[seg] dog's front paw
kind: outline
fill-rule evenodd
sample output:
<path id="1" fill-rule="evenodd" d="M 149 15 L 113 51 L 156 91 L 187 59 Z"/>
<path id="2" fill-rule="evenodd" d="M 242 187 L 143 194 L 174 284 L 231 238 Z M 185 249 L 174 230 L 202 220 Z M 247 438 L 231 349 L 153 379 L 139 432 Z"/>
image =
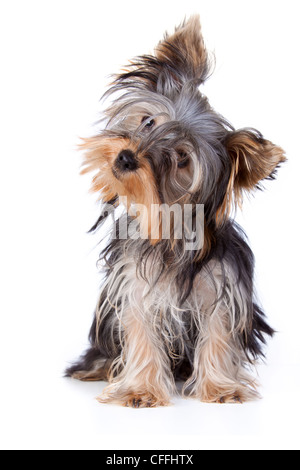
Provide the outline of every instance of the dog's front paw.
<path id="1" fill-rule="evenodd" d="M 97 399 L 101 403 L 107 403 L 116 404 L 127 407 L 136 408 L 153 408 L 162 406 L 166 406 L 170 405 L 169 399 L 165 398 L 156 396 L 149 392 L 139 392 L 114 390 L 113 391 L 109 385 Z"/>
<path id="2" fill-rule="evenodd" d="M 125 404 L 126 407 L 139 408 L 151 408 L 163 406 L 167 406 L 171 403 L 168 401 L 155 397 L 153 394 L 149 393 L 140 394 L 132 393 L 128 398 L 126 403 Z"/>
<path id="3" fill-rule="evenodd" d="M 253 389 L 246 387 L 240 387 L 236 390 L 229 391 L 225 389 L 223 390 L 216 390 L 209 394 L 205 394 L 200 397 L 200 401 L 208 403 L 231 404 L 242 404 L 246 402 L 255 400 L 259 398 L 259 394 Z"/>
<path id="4" fill-rule="evenodd" d="M 227 394 L 221 395 L 214 397 L 212 397 L 208 400 L 203 400 L 205 403 L 205 401 L 214 403 L 225 404 L 229 403 L 236 404 L 243 404 L 246 400 L 245 398 L 238 393 L 234 393 L 232 394 Z"/>

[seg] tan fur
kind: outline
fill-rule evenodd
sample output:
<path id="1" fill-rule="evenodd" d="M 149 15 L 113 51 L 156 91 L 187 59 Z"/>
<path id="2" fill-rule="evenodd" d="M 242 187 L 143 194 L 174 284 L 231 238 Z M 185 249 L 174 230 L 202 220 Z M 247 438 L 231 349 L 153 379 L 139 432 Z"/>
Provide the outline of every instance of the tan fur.
<path id="1" fill-rule="evenodd" d="M 168 368 L 168 360 L 165 352 L 157 348 L 155 338 L 153 338 L 151 329 L 146 328 L 138 311 L 132 311 L 128 310 L 125 314 L 123 320 L 125 331 L 124 347 L 121 355 L 113 365 L 111 369 L 110 383 L 103 393 L 98 399 L 100 403 L 114 403 L 121 404 L 125 406 L 148 407 L 162 406 L 170 404 L 170 394 L 175 391 L 175 386 L 171 372 Z"/>
<path id="2" fill-rule="evenodd" d="M 269 177 L 276 169 L 280 164 L 286 161 L 284 150 L 267 140 L 260 138 L 248 129 L 244 129 L 230 133 L 226 141 L 226 147 L 232 161 L 232 169 L 228 184 L 225 198 L 216 215 L 216 220 L 218 224 L 222 224 L 230 215 L 235 205 L 242 206 L 243 195 L 243 191 L 251 191 L 263 180 Z"/>
<path id="3" fill-rule="evenodd" d="M 186 51 L 186 60 L 194 70 L 194 76 L 200 76 L 206 66 L 208 57 L 201 32 L 200 16 L 194 15 L 181 27 L 172 35 L 166 37 L 157 47 L 155 52 L 158 59 L 164 62 L 176 62 L 177 59 L 176 54 L 176 50 L 182 51 Z M 167 45 L 170 45 L 175 48 L 172 53 Z"/>
<path id="4" fill-rule="evenodd" d="M 73 377 L 82 380 L 108 380 L 109 384 L 98 399 L 102 403 L 114 403 L 137 408 L 169 405 L 172 394 L 176 394 L 175 377 L 180 368 L 185 368 L 186 378 L 182 393 L 206 402 L 225 403 L 241 402 L 257 398 L 256 384 L 245 368 L 254 365 L 257 348 L 253 347 L 253 360 L 247 356 L 252 344 L 244 339 L 252 329 L 251 321 L 256 322 L 250 273 L 243 279 L 234 262 L 240 252 L 251 259 L 251 250 L 241 250 L 241 244 L 227 253 L 224 246 L 224 261 L 219 260 L 221 249 L 228 241 L 225 236 L 216 247 L 216 260 L 211 255 L 199 268 L 193 265 L 206 257 L 214 247 L 218 234 L 213 223 L 222 224 L 229 218 L 232 207 L 242 202 L 243 191 L 255 188 L 261 180 L 268 178 L 285 158 L 283 150 L 264 139 L 257 131 L 246 129 L 231 132 L 232 126 L 213 111 L 204 96 L 196 93 L 196 87 L 205 81 L 209 72 L 209 60 L 202 36 L 199 17 L 195 15 L 158 44 L 154 56 L 141 56 L 124 71 L 136 72 L 117 76 L 112 88 L 106 95 L 115 98 L 105 115 L 108 122 L 103 134 L 83 140 L 80 148 L 85 151 L 82 174 L 93 172 L 92 189 L 105 202 L 120 200 L 131 217 L 138 219 L 142 235 L 137 239 L 128 238 L 119 244 L 112 244 L 105 254 L 107 272 L 95 314 L 96 326 L 90 356 L 73 368 Z M 152 220 L 152 207 L 161 205 L 160 197 L 169 206 L 207 202 L 211 207 L 205 227 L 203 248 L 187 256 L 184 244 L 175 243 L 175 215 L 170 218 L 171 233 L 169 242 L 157 244 L 163 237 L 163 219 L 160 214 Z M 121 150 L 133 151 L 138 164 L 133 166 L 131 171 L 122 171 L 116 161 Z M 177 161 L 189 154 L 190 160 L 186 168 Z M 99 359 L 94 354 L 98 350 L 112 360 Z M 157 245 L 153 251 L 145 242 L 144 238 Z M 169 174 L 163 175 L 165 160 L 169 167 Z M 192 289 L 187 291 L 185 282 L 190 280 Z M 244 259 L 241 267 L 251 271 Z M 224 175 L 224 186 L 220 182 Z"/>
<path id="5" fill-rule="evenodd" d="M 95 361 L 93 365 L 93 369 L 88 371 L 78 371 L 71 376 L 75 379 L 83 381 L 107 381 L 109 377 L 112 362 L 113 361 L 104 359 L 100 359 L 96 361 Z"/>
<path id="6" fill-rule="evenodd" d="M 171 348 L 176 332 L 171 330 L 164 331 L 166 305 L 172 305 L 174 296 L 172 284 L 167 281 L 152 291 L 146 283 L 137 277 L 131 256 L 126 266 L 120 264 L 127 282 L 126 288 L 121 281 L 120 291 L 108 291 L 108 302 L 110 306 L 116 305 L 116 319 L 122 338 L 122 353 L 111 365 L 108 379 L 110 383 L 99 398 L 100 403 L 114 403 L 136 407 L 151 407 L 167 405 L 170 401 L 170 396 L 176 392 L 169 357 L 176 361 L 178 357 Z M 186 382 L 183 390 L 185 394 L 205 402 L 228 403 L 243 402 L 257 398 L 256 383 L 244 368 L 245 356 L 235 342 L 235 335 L 246 330 L 248 319 L 247 310 L 243 303 L 243 292 L 236 289 L 236 281 L 228 266 L 227 277 L 227 292 L 226 297 L 230 303 L 239 305 L 240 315 L 239 322 L 235 317 L 235 312 L 223 301 L 215 302 L 220 296 L 221 288 L 221 269 L 217 262 L 211 262 L 207 270 L 199 276 L 189 304 L 197 320 L 198 338 L 195 348 L 193 372 Z M 185 305 L 182 310 L 176 309 L 170 311 L 169 318 L 174 317 L 179 325 L 183 318 Z M 123 307 L 117 308 L 122 295 L 122 288 L 127 290 L 127 302 L 122 302 Z M 148 278 L 155 277 L 155 270 L 150 259 Z M 110 285 L 115 286 L 113 279 L 118 276 L 118 270 L 109 281 Z M 182 354 L 185 349 L 182 343 Z M 153 310 L 156 304 L 157 311 Z"/>
<path id="7" fill-rule="evenodd" d="M 202 307 L 202 312 L 199 338 L 195 349 L 194 370 L 192 375 L 184 386 L 184 390 L 187 394 L 204 402 L 226 403 L 241 402 L 252 400 L 259 397 L 256 388 L 257 384 L 244 368 L 243 363 L 246 358 L 241 355 L 241 351 L 235 345 L 234 340 L 235 330 L 242 330 L 246 327 L 247 318 L 246 311 L 244 320 L 241 320 L 240 324 L 235 326 L 232 312 L 228 311 L 223 302 L 215 304 L 217 286 L 213 286 L 208 278 L 199 278 L 199 289 L 205 299 L 205 303 Z M 213 269 L 215 280 L 219 277 L 217 264 Z"/>
<path id="8" fill-rule="evenodd" d="M 242 368 L 240 355 L 240 351 L 236 350 L 232 343 L 232 339 L 228 333 L 224 318 L 218 314 L 213 316 L 209 321 L 207 325 L 207 336 L 202 338 L 196 349 L 197 363 L 194 364 L 195 368 L 194 374 L 196 379 L 191 395 L 205 402 L 244 402 L 258 397 L 255 387 L 255 381 Z"/>
<path id="9" fill-rule="evenodd" d="M 141 210 L 137 215 L 141 229 L 141 233 L 144 238 L 151 238 L 151 233 L 157 232 L 152 226 L 153 222 L 159 224 L 160 220 L 152 220 L 150 216 L 152 205 L 160 204 L 160 199 L 157 191 L 154 177 L 149 162 L 141 155 L 138 156 L 139 162 L 139 168 L 136 172 L 128 174 L 119 174 L 114 167 L 115 160 L 120 152 L 125 149 L 129 149 L 136 153 L 137 146 L 128 139 L 120 138 L 109 138 L 98 136 L 84 139 L 80 149 L 85 150 L 85 158 L 81 174 L 85 174 L 89 172 L 95 172 L 92 183 L 92 191 L 100 194 L 99 198 L 106 202 L 110 201 L 117 195 L 127 199 L 128 205 L 127 209 L 130 214 L 130 208 L 132 204 L 138 203 Z M 152 244 L 158 242 L 160 238 L 151 240 Z M 161 233 L 161 228 L 158 232 Z"/>
<path id="10" fill-rule="evenodd" d="M 244 314 L 237 325 L 234 314 L 224 302 L 214 302 L 220 295 L 220 283 L 221 273 L 217 263 L 212 262 L 209 266 L 210 274 L 199 276 L 197 282 L 197 291 L 201 292 L 202 304 L 199 319 L 199 336 L 196 344 L 192 376 L 186 381 L 183 390 L 183 394 L 199 399 L 204 402 L 219 403 L 239 403 L 259 398 L 256 388 L 257 384 L 244 368 L 244 363 L 247 359 L 236 345 L 234 339 L 236 334 L 246 329 L 248 318 L 247 311 L 243 305 L 243 293 L 234 291 L 235 280 L 228 267 L 228 297 L 235 296 L 235 300 L 240 306 L 241 310 L 244 309 Z M 200 304 L 200 297 L 195 300 Z"/>
<path id="11" fill-rule="evenodd" d="M 262 180 L 269 177 L 280 163 L 286 162 L 286 158 L 282 149 L 269 141 L 264 139 L 254 139 L 250 132 L 241 130 L 233 133 L 227 141 L 227 148 L 229 153 L 232 158 L 235 169 L 235 173 L 236 179 L 234 185 L 237 192 L 242 189 L 251 190 Z"/>

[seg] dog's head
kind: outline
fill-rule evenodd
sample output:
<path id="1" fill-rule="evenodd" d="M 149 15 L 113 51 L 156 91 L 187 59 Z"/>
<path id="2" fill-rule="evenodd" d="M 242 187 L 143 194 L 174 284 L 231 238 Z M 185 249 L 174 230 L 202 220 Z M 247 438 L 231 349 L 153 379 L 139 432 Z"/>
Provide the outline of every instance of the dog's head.
<path id="1" fill-rule="evenodd" d="M 206 234 L 221 226 L 229 215 L 233 204 L 241 201 L 243 190 L 249 191 L 258 186 L 261 180 L 273 177 L 277 166 L 286 159 L 283 150 L 262 137 L 258 131 L 251 129 L 235 130 L 223 117 L 213 110 L 200 88 L 210 73 L 210 61 L 203 40 L 198 16 L 194 16 L 175 30 L 174 34 L 166 36 L 157 46 L 153 55 L 147 55 L 136 58 L 122 74 L 117 75 L 107 94 L 114 99 L 105 114 L 106 128 L 98 135 L 84 140 L 83 147 L 86 151 L 83 172 L 95 171 L 92 188 L 106 202 L 113 201 L 115 205 L 121 196 L 126 196 L 129 208 L 131 204 L 137 203 L 144 206 L 149 212 L 152 204 L 205 204 L 205 222 L 210 229 Z M 149 218 L 144 230 L 150 233 Z"/>

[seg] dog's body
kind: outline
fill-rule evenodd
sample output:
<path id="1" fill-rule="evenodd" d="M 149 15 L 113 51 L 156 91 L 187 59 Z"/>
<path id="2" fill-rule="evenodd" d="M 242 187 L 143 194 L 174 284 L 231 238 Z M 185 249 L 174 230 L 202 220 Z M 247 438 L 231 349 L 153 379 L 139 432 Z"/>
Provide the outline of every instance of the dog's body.
<path id="1" fill-rule="evenodd" d="M 114 238 L 104 252 L 107 272 L 90 334 L 91 347 L 66 374 L 82 380 L 109 380 L 109 384 L 99 401 L 138 407 L 166 405 L 176 390 L 176 378 L 184 379 L 183 393 L 210 402 L 241 402 L 257 397 L 256 385 L 247 370 L 263 352 L 264 334 L 272 336 L 273 330 L 266 323 L 263 312 L 256 303 L 253 284 L 254 259 L 243 232 L 229 217 L 235 203 L 240 203 L 243 191 L 255 189 L 261 180 L 274 177 L 278 165 L 286 160 L 283 151 L 262 137 L 259 132 L 252 129 L 235 130 L 226 120 L 214 111 L 198 89 L 209 74 L 209 60 L 203 41 L 198 17 L 193 17 L 160 43 L 153 56 L 140 57 L 130 65 L 129 70 L 117 77 L 109 93 L 119 95 L 106 112 L 107 126 L 98 136 L 85 140 L 83 146 L 86 151 L 85 168 L 82 172 L 95 171 L 93 190 L 99 193 L 105 204 L 102 213 L 92 231 L 97 230 L 108 216 L 113 213 L 124 196 L 128 213 L 114 220 Z M 188 249 L 186 239 L 175 237 L 174 217 L 170 223 L 171 230 L 169 238 L 162 237 L 162 217 L 150 221 L 146 213 L 161 204 L 167 206 L 192 207 L 192 220 L 196 219 L 196 206 L 204 204 L 203 243 L 200 248 Z M 129 228 L 133 221 L 132 206 L 140 204 L 138 221 L 141 236 L 120 237 L 121 224 Z"/>

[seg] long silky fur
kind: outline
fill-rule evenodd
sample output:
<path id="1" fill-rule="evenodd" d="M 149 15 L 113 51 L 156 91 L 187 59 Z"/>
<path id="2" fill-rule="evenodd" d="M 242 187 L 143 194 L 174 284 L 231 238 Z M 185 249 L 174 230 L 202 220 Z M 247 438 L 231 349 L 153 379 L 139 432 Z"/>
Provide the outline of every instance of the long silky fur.
<path id="1" fill-rule="evenodd" d="M 166 405 L 176 391 L 175 380 L 184 379 L 183 393 L 208 401 L 243 401 L 257 397 L 256 384 L 248 371 L 264 353 L 265 336 L 273 336 L 274 330 L 267 324 L 263 311 L 257 302 L 253 283 L 254 271 L 254 258 L 243 230 L 229 217 L 236 204 L 241 203 L 243 192 L 258 187 L 261 180 L 274 176 L 279 164 L 285 160 L 283 151 L 266 140 L 254 129 L 237 130 L 211 107 L 207 99 L 198 89 L 209 75 L 210 65 L 203 41 L 198 18 L 194 17 L 184 23 L 158 45 L 154 55 L 142 56 L 133 61 L 125 72 L 114 77 L 114 82 L 106 94 L 112 101 L 104 116 L 105 130 L 82 145 L 86 153 L 83 172 L 96 171 L 93 181 L 94 191 L 102 188 L 103 210 L 90 232 L 99 232 L 104 222 L 112 215 L 114 237 L 99 256 L 105 265 L 106 275 L 100 294 L 90 335 L 90 348 L 66 373 L 81 380 L 108 379 L 110 383 L 100 401 L 145 406 Z M 121 149 L 124 144 L 137 155 L 141 166 L 132 177 L 141 188 L 149 184 L 140 198 L 148 203 L 159 200 L 163 204 L 204 204 L 205 227 L 204 244 L 202 250 L 186 251 L 185 240 L 119 239 L 120 223 L 130 226 L 132 215 L 118 212 L 120 184 L 109 169 L 114 165 L 113 149 Z M 178 155 L 185 155 L 189 162 L 188 169 L 178 171 Z M 156 122 L 155 128 L 148 132 L 145 116 Z M 131 198 L 137 197 L 123 185 Z"/>

